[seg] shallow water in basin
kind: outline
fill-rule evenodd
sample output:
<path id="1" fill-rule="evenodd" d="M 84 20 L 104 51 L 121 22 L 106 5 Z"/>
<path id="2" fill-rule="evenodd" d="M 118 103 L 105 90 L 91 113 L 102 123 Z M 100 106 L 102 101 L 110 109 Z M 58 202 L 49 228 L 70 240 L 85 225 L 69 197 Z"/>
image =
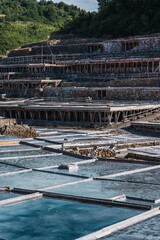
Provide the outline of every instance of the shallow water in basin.
<path id="1" fill-rule="evenodd" d="M 42 198 L 43 199 L 32 200 L 9 206 L 4 207 L 0 207 L 0 237 L 9 240 L 29 240 L 27 239 L 36 240 L 46 239 L 49 240 L 72 240 L 98 230 L 102 228 L 118 222 L 141 213 L 140 211 L 117 208 L 111 208 L 94 205 L 85 204 L 59 200 Z M 0 176 L 0 187 L 5 186 L 9 186 L 10 188 L 37 189 L 84 180 L 76 175 L 81 175 L 91 177 L 95 177 L 113 174 L 146 167 L 151 165 L 121 163 L 97 161 L 96 162 L 79 165 L 77 171 L 60 170 L 56 168 L 51 168 L 44 170 L 45 172 L 33 171 L 14 175 L 4 176 Z M 145 184 L 149 181 L 155 182 L 160 180 L 159 174 L 159 170 L 151 170 L 153 171 L 117 177 L 112 180 L 92 180 L 87 182 L 79 183 L 61 187 L 48 189 L 44 191 L 90 197 L 108 199 L 123 194 L 128 196 L 148 199 L 153 200 L 160 198 L 160 189 L 153 184 Z M 26 146 L 16 146 L 8 148 L 0 148 L 4 153 L 0 152 L 0 158 L 7 157 L 17 157 L 10 159 L 6 159 L 3 161 L 5 164 L 0 163 L 0 173 L 19 171 L 22 167 L 31 168 L 39 168 L 83 161 L 77 158 L 62 155 L 52 156 L 46 156 L 54 152 L 44 151 L 41 149 L 37 151 L 33 148 Z M 134 233 L 132 238 L 129 237 L 133 230 L 129 230 L 119 235 L 112 235 L 113 240 L 132 239 L 139 240 L 142 235 L 147 233 L 147 224 L 143 230 L 137 228 L 138 234 Z M 6 199 L 19 196 L 19 195 L 11 193 L 0 193 L 0 200 Z M 137 181 L 144 181 L 144 184 L 133 183 L 127 183 L 130 178 Z M 157 240 L 157 233 L 148 235 L 153 237 Z M 122 179 L 126 182 L 120 182 L 112 181 Z M 159 231 L 158 228 L 151 227 L 151 230 Z M 59 174 L 47 172 L 47 170 L 57 172 Z M 22 159 L 23 156 L 31 156 L 30 158 Z M 7 165 L 7 163 L 19 166 L 17 167 Z M 28 149 L 29 151 L 17 152 L 22 149 L 23 150 Z M 66 176 L 72 173 L 74 176 Z M 66 173 L 66 175 L 62 175 L 59 173 Z M 150 240 L 154 238 L 144 238 Z M 15 153 L 11 151 L 15 149 Z M 47 155 L 42 157 L 41 155 Z"/>
<path id="2" fill-rule="evenodd" d="M 77 238 L 93 232 L 98 230 L 106 226 L 111 224 L 116 223 L 129 217 L 134 216 L 140 213 L 139 211 L 126 210 L 126 209 L 111 208 L 86 204 L 49 199 L 39 199 L 26 202 L 16 205 L 9 206 L 2 208 L 0 206 L 0 228 L 1 238 L 9 240 L 30 240 L 28 239 L 37 240 L 73 240 Z"/>
<path id="3" fill-rule="evenodd" d="M 25 167 L 30 168 L 39 168 L 49 166 L 59 165 L 63 163 L 70 163 L 78 161 L 80 161 L 79 159 L 72 157 L 60 155 L 56 155 L 58 156 L 46 156 L 35 158 L 36 157 L 31 158 L 33 157 L 22 159 L 11 159 L 3 161 L 1 161 L 7 163 L 11 164 L 15 164 L 16 165 Z M 52 152 L 47 152 L 45 150 L 43 154 L 55 154 Z M 37 155 L 37 154 L 38 153 L 34 154 Z"/>
<path id="4" fill-rule="evenodd" d="M 0 182 L 1 186 L 8 186 L 11 188 L 17 188 L 32 189 L 36 189 L 45 187 L 52 186 L 69 182 L 77 181 L 77 178 L 72 177 L 68 176 L 63 176 L 59 175 L 51 174 L 40 172 L 28 172 L 26 173 L 25 173 L 13 175 L 8 176 L 0 177 Z"/>
<path id="5" fill-rule="evenodd" d="M 149 199 L 153 200 L 158 199 L 160 198 L 160 190 L 159 188 L 155 188 L 155 186 L 149 185 L 136 184 L 128 183 L 122 183 L 110 181 L 105 181 L 101 180 L 95 181 L 96 180 L 92 181 L 81 183 L 71 186 L 67 186 L 59 188 L 53 189 L 48 190 L 48 191 L 62 193 L 74 195 L 79 195 L 83 196 L 101 198 L 105 198 L 105 199 L 113 197 L 124 194 L 128 196 L 133 197 Z"/>
<path id="6" fill-rule="evenodd" d="M 156 169 L 140 173 L 137 173 L 130 175 L 123 176 L 119 177 L 114 178 L 116 179 L 126 181 L 137 181 L 147 183 L 159 184 L 160 186 L 160 168 L 158 168 Z"/>
<path id="7" fill-rule="evenodd" d="M 112 235 L 102 239 L 103 240 L 141 240 L 159 240 L 160 238 L 159 230 L 160 228 L 160 216 L 157 216 L 141 223 L 135 225 L 124 230 L 118 232 Z"/>
<path id="8" fill-rule="evenodd" d="M 13 172 L 17 171 L 24 170 L 23 168 L 16 167 L 8 165 L 2 164 L 0 162 L 0 174 L 9 172 Z"/>
<path id="9" fill-rule="evenodd" d="M 20 195 L 12 193 L 2 192 L 4 193 L 0 192 L 0 201 L 3 200 L 16 197 L 20 196 Z"/>
<path id="10" fill-rule="evenodd" d="M 90 177 L 96 177 L 101 176 L 108 175 L 116 173 L 123 172 L 136 169 L 143 168 L 147 167 L 149 165 L 139 164 L 135 164 L 119 163 L 103 161 L 96 161 L 96 162 L 84 164 L 79 164 L 78 166 L 78 170 L 72 173 L 75 174 L 82 175 Z M 63 170 L 53 169 L 55 171 L 66 172 L 68 171 Z"/>

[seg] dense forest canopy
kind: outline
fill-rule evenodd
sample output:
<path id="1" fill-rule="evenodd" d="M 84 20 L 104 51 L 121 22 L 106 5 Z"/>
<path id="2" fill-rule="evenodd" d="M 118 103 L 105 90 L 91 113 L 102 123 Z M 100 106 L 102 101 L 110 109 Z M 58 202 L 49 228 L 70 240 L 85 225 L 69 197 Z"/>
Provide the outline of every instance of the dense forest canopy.
<path id="1" fill-rule="evenodd" d="M 86 35 L 89 37 L 115 38 L 120 37 L 155 33 L 160 32 L 160 0 L 97 0 L 99 5 L 98 13 L 94 12 L 90 13 L 84 13 L 79 16 L 73 23 L 68 24 L 65 28 L 65 32 L 74 32 L 80 35 Z"/>
<path id="2" fill-rule="evenodd" d="M 2 14 L 6 14 L 6 20 L 11 21 L 36 21 L 51 22 L 56 25 L 56 24 L 61 26 L 62 25 L 75 18 L 79 15 L 80 9 L 75 6 L 72 5 L 70 6 L 62 2 L 58 3 L 53 3 L 52 1 L 40 0 L 38 3 L 37 0 L 0 0 L 0 13 Z"/>

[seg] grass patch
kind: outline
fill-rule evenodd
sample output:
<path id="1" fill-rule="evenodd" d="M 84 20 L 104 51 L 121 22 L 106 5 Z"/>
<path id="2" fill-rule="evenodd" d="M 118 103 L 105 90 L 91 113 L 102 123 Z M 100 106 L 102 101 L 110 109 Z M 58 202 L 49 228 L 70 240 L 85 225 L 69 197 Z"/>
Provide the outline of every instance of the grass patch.
<path id="1" fill-rule="evenodd" d="M 46 24 L 35 22 L 1 22 L 0 25 L 0 30 L 1 34 L 0 41 L 0 54 L 1 56 L 6 54 L 6 51 L 14 49 L 23 45 L 43 40 L 45 40 L 49 37 L 50 33 L 56 30 L 54 26 L 51 24 Z"/>

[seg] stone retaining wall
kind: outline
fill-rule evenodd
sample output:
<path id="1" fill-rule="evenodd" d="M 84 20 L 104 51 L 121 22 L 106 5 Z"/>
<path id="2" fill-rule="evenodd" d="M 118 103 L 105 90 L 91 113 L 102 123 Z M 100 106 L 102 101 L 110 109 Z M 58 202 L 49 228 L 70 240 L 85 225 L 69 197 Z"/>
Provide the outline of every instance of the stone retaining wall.
<path id="1" fill-rule="evenodd" d="M 152 101 L 159 101 L 160 99 L 160 89 L 158 88 L 103 88 L 84 88 L 86 87 L 77 88 L 71 87 L 73 88 L 59 88 L 45 87 L 43 91 L 43 97 L 67 98 L 76 98 L 74 99 L 83 98 L 91 98 L 95 100 L 97 99 L 108 100 L 127 100 L 131 101 L 133 100 Z"/>
<path id="2" fill-rule="evenodd" d="M 114 100 L 127 100 L 131 101 L 134 100 L 151 101 L 159 101 L 160 99 L 160 89 L 156 88 L 151 89 L 139 88 L 140 89 L 134 88 L 112 88 L 114 89 L 110 88 L 104 91 L 106 91 L 106 96 L 105 96 L 99 99 Z"/>
<path id="3" fill-rule="evenodd" d="M 95 81 L 90 82 L 86 80 L 87 81 L 67 82 L 61 82 L 61 87 L 96 87 L 131 87 L 159 87 L 160 85 L 160 79 L 157 78 L 153 79 L 149 79 L 151 78 L 143 79 L 139 78 L 137 79 L 133 79 L 113 80 L 109 80 L 104 82 L 93 80 Z"/>
<path id="4" fill-rule="evenodd" d="M 96 99 L 96 91 L 88 88 L 73 88 L 75 87 L 71 88 L 57 88 L 47 87 L 43 89 L 43 97 L 47 97 L 62 98 L 76 98 L 74 99 L 81 98 L 91 97 L 95 99 Z"/>

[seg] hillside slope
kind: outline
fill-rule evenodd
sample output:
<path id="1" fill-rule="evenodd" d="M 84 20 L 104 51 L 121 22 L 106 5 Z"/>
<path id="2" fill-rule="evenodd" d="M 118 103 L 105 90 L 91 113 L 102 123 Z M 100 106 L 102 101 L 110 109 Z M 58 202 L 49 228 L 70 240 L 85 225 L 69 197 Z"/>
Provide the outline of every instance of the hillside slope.
<path id="1" fill-rule="evenodd" d="M 38 2 L 37 0 L 0 0 L 0 14 L 6 14 L 6 19 L 0 18 L 0 55 L 4 55 L 6 51 L 18 47 L 27 43 L 31 43 L 37 41 L 47 39 L 51 32 L 56 30 L 60 30 L 64 25 L 70 22 L 78 17 L 80 13 L 80 9 L 72 5 L 70 6 L 62 2 L 58 4 L 51 2 L 53 1 L 48 1 L 42 0 Z"/>

